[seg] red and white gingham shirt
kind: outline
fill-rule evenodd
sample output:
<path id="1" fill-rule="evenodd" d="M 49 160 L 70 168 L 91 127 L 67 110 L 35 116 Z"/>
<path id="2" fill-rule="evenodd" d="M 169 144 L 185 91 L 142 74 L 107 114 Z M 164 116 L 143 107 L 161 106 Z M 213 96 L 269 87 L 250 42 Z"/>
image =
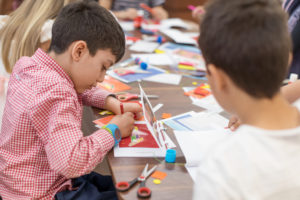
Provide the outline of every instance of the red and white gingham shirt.
<path id="1" fill-rule="evenodd" d="M 104 106 L 105 100 L 109 93 L 96 88 L 87 91 L 81 95 L 77 94 L 74 88 L 72 81 L 59 65 L 50 57 L 39 48 L 32 57 L 23 57 L 16 64 L 10 78 L 6 104 L 4 112 L 0 137 L 0 196 L 4 199 L 11 199 L 15 200 L 24 199 L 53 199 L 55 194 L 60 191 L 70 188 L 71 184 L 71 178 L 78 177 L 91 172 L 99 162 L 101 162 L 106 154 L 114 145 L 114 138 L 105 130 L 101 129 L 88 137 L 84 137 L 81 128 L 81 123 L 83 104 L 95 106 L 100 108 Z"/>

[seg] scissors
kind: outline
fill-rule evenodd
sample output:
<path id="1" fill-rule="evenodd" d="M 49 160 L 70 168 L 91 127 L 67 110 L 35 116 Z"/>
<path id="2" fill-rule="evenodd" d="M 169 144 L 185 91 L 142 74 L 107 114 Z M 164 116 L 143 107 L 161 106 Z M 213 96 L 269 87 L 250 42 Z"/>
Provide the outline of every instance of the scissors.
<path id="1" fill-rule="evenodd" d="M 148 172 L 148 163 L 147 163 L 141 175 L 138 177 L 129 182 L 124 181 L 120 182 L 117 183 L 116 186 L 117 191 L 122 192 L 127 191 L 134 185 L 139 181 L 141 182 L 140 185 L 140 186 L 137 192 L 137 196 L 140 198 L 149 198 L 151 195 L 151 191 L 147 186 L 146 188 L 145 184 L 147 177 L 151 175 L 157 167 L 157 165 L 156 165 L 151 169 Z"/>
<path id="2" fill-rule="evenodd" d="M 126 102 L 132 99 L 138 99 L 142 96 L 139 95 L 125 92 L 121 92 L 116 94 L 119 101 L 124 102 Z M 148 95 L 146 96 L 150 99 L 156 99 L 159 97 L 156 95 Z"/>

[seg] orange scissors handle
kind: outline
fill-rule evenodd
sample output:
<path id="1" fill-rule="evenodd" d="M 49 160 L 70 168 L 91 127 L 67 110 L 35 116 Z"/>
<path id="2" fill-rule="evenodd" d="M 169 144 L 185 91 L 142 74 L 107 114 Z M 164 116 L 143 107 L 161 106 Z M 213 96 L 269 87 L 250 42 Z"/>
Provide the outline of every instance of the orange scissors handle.
<path id="1" fill-rule="evenodd" d="M 128 101 L 132 99 L 138 99 L 139 97 L 139 95 L 127 93 L 128 94 L 123 94 L 117 95 L 118 100 L 122 102 L 124 102 Z"/>
<path id="2" fill-rule="evenodd" d="M 123 192 L 128 190 L 134 185 L 138 182 L 138 178 L 135 178 L 135 179 L 129 182 L 126 181 L 120 182 L 117 183 L 116 186 L 117 191 Z"/>
<path id="3" fill-rule="evenodd" d="M 140 198 L 149 198 L 151 195 L 151 189 L 145 186 L 145 180 L 141 182 L 140 185 L 140 186 L 137 192 L 137 196 Z"/>

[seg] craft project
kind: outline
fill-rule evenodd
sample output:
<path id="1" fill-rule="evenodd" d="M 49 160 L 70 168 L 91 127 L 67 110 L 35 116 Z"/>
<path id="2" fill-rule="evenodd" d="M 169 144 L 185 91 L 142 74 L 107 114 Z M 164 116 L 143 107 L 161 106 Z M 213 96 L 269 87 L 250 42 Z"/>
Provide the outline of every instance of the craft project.
<path id="1" fill-rule="evenodd" d="M 97 86 L 103 89 L 113 93 L 125 91 L 131 89 L 131 87 L 113 78 L 109 76 L 105 76 L 105 78 L 103 82 L 99 83 L 98 84 Z"/>
<path id="2" fill-rule="evenodd" d="M 153 111 L 152 105 L 151 105 L 149 100 L 146 95 L 141 86 L 140 87 L 140 91 L 141 101 L 143 109 L 143 113 L 145 121 L 141 122 L 135 124 L 135 129 L 133 130 L 132 137 L 129 137 L 122 139 L 118 146 L 114 147 L 114 153 L 115 157 L 164 157 L 167 149 L 168 149 L 167 136 L 164 130 L 163 131 L 163 126 L 161 122 L 157 120 Z"/>
<path id="3" fill-rule="evenodd" d="M 165 132 L 162 123 L 158 121 L 154 114 L 152 106 L 147 96 L 141 86 L 140 89 L 141 102 L 143 110 L 143 117 L 142 121 L 136 121 L 134 129 L 131 136 L 126 138 L 123 138 L 120 142 L 114 149 L 114 156 L 117 157 L 164 157 L 167 149 L 175 146 L 174 145 Z M 101 127 L 109 122 L 115 115 L 111 115 L 94 121 L 94 123 Z"/>

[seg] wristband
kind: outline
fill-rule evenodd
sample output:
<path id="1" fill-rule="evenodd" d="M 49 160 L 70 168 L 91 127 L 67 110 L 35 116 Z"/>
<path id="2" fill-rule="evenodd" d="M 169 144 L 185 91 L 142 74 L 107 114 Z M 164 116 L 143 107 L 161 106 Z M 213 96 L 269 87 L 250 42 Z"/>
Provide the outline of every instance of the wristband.
<path id="1" fill-rule="evenodd" d="M 121 138 L 121 134 L 119 129 L 117 125 L 113 124 L 108 124 L 102 127 L 102 129 L 104 129 L 108 131 L 113 137 L 115 142 L 115 146 L 116 145 L 120 142 Z"/>

